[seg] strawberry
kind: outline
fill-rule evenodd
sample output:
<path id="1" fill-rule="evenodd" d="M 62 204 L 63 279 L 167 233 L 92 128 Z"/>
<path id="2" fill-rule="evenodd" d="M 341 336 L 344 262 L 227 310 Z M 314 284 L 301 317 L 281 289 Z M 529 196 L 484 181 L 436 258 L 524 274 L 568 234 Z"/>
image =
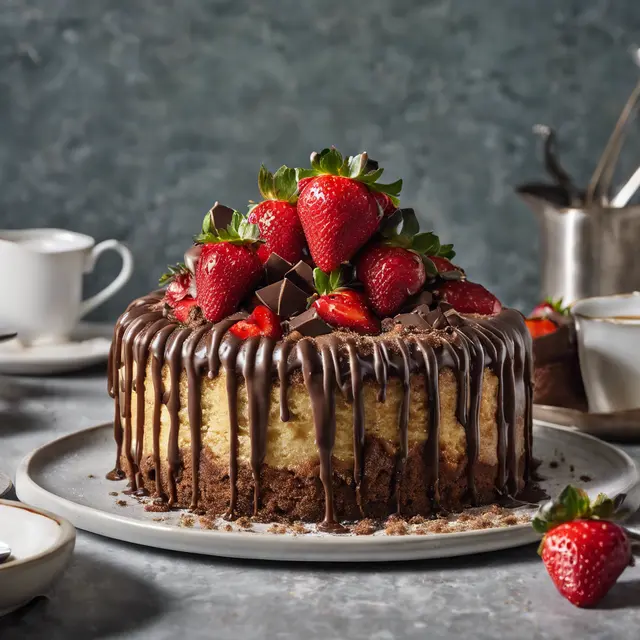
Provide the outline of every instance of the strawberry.
<path id="1" fill-rule="evenodd" d="M 374 197 L 379 206 L 383 213 L 383 216 L 386 217 L 390 216 L 397 211 L 398 207 L 393 201 L 386 193 L 378 192 L 374 192 Z"/>
<path id="2" fill-rule="evenodd" d="M 173 307 L 173 316 L 181 323 L 185 324 L 189 321 L 192 309 L 197 308 L 197 301 L 190 296 L 179 300 Z"/>
<path id="3" fill-rule="evenodd" d="M 558 330 L 559 327 L 550 319 L 542 317 L 537 317 L 535 318 L 527 318 L 525 321 L 531 335 L 533 339 L 551 334 Z"/>
<path id="4" fill-rule="evenodd" d="M 279 169 L 273 174 L 262 165 L 259 172 L 258 179 L 259 190 L 264 200 L 250 209 L 248 221 L 259 226 L 261 238 L 265 241 L 258 249 L 258 255 L 264 264 L 272 252 L 293 264 L 302 259 L 306 241 L 296 206 L 298 186 L 296 180 L 295 170 L 284 166 Z"/>
<path id="5" fill-rule="evenodd" d="M 569 311 L 568 307 L 564 307 L 562 299 L 554 300 L 548 297 L 547 299 L 535 307 L 528 317 L 531 318 L 543 318 L 557 316 L 569 316 Z"/>
<path id="6" fill-rule="evenodd" d="M 175 307 L 178 302 L 191 295 L 191 288 L 193 275 L 182 262 L 175 265 L 169 265 L 168 272 L 162 275 L 159 280 L 160 287 L 168 283 L 168 286 L 165 292 L 165 301 L 171 308 Z"/>
<path id="7" fill-rule="evenodd" d="M 439 277 L 446 279 L 464 279 L 465 275 L 463 270 L 459 267 L 455 265 L 447 258 L 440 255 L 429 255 L 428 258 L 432 262 Z"/>
<path id="8" fill-rule="evenodd" d="M 499 313 L 502 308 L 500 301 L 482 285 L 464 280 L 450 280 L 442 283 L 433 293 L 442 300 L 452 305 L 455 310 L 461 313 L 489 315 L 494 315 Z"/>
<path id="9" fill-rule="evenodd" d="M 387 185 L 376 182 L 382 174 L 383 169 L 367 170 L 367 153 L 345 158 L 334 148 L 311 154 L 311 169 L 297 169 L 298 182 L 303 184 L 298 200 L 297 209 L 314 262 L 323 271 L 330 272 L 338 268 L 341 263 L 348 260 L 368 241 L 378 228 L 382 212 L 373 193 L 379 192 L 387 194 L 395 207 L 398 202 L 397 197 L 401 189 L 402 180 Z"/>
<path id="10" fill-rule="evenodd" d="M 239 212 L 234 211 L 231 222 L 226 229 L 216 229 L 209 213 L 204 219 L 202 232 L 195 240 L 203 246 L 195 273 L 197 296 L 197 301 L 206 319 L 211 322 L 218 322 L 235 311 L 243 298 L 255 287 L 263 273 L 263 265 L 255 250 L 259 235 L 258 226 L 248 222 Z"/>
<path id="11" fill-rule="evenodd" d="M 436 255 L 442 250 L 439 240 L 433 233 L 418 233 L 419 225 L 413 209 L 400 209 L 386 220 L 381 230 L 382 241 L 366 247 L 357 259 L 357 277 L 364 285 L 367 297 L 374 310 L 382 316 L 389 316 L 394 314 L 404 305 L 408 298 L 422 290 L 427 277 L 425 264 L 432 273 L 436 268 L 430 260 L 424 258 L 425 254 Z M 444 250 L 451 256 L 455 255 L 450 245 L 445 245 Z"/>
<path id="12" fill-rule="evenodd" d="M 267 307 L 259 304 L 247 318 L 236 323 L 230 327 L 229 331 L 237 337 L 243 340 L 251 337 L 262 336 L 278 340 L 282 335 L 282 331 L 279 318 L 272 310 Z"/>
<path id="13" fill-rule="evenodd" d="M 615 516 L 616 504 L 601 493 L 592 504 L 585 490 L 567 486 L 556 500 L 546 504 L 539 511 L 532 523 L 535 530 L 544 535 L 538 551 L 552 580 L 559 592 L 573 604 L 579 607 L 591 607 L 596 605 L 612 587 L 626 567 L 633 564 L 630 542 L 623 528 L 608 519 Z"/>
<path id="14" fill-rule="evenodd" d="M 317 268 L 314 271 L 314 284 L 320 296 L 312 302 L 320 317 L 329 324 L 335 327 L 348 329 L 361 334 L 376 334 L 380 332 L 380 322 L 371 311 L 367 305 L 364 295 L 354 290 L 341 287 L 341 274 L 339 269 L 328 275 Z"/>

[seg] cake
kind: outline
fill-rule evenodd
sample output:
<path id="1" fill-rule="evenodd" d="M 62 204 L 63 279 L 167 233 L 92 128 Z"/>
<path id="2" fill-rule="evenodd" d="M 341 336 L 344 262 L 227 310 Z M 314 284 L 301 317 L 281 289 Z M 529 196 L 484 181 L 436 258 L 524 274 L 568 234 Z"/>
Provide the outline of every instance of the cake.
<path id="1" fill-rule="evenodd" d="M 455 252 L 432 233 L 420 233 L 414 211 L 398 206 L 401 181 L 386 185 L 378 183 L 382 170 L 364 154 L 344 159 L 334 148 L 312 156 L 311 169 L 260 170 L 259 187 L 264 200 L 243 215 L 218 203 L 206 214 L 203 229 L 180 263 L 160 280 L 167 286 L 132 302 L 116 323 L 109 364 L 109 392 L 115 400 L 116 463 L 108 478 L 128 478 L 131 491 L 151 496 L 160 507 L 179 507 L 232 519 L 244 516 L 267 522 L 314 522 L 323 531 L 344 532 L 343 523 L 369 518 L 428 516 L 516 496 L 526 487 L 532 475 L 532 370 L 531 337 L 521 312 L 506 308 L 481 285 L 470 282 L 452 260 Z"/>
<path id="2" fill-rule="evenodd" d="M 534 380 L 534 403 L 542 405 L 587 411 L 587 401 L 580 368 L 575 323 L 567 308 L 562 306 L 562 301 L 547 300 L 536 307 L 526 320 L 533 338 Z"/>

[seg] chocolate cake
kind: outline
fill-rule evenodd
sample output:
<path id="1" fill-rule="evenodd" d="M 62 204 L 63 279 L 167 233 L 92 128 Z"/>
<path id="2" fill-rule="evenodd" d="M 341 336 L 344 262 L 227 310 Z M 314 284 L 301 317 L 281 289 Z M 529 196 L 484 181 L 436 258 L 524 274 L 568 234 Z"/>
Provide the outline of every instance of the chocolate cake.
<path id="1" fill-rule="evenodd" d="M 115 400 L 116 464 L 110 478 L 128 478 L 132 491 L 153 496 L 158 503 L 234 518 L 249 516 L 261 521 L 316 522 L 321 530 L 341 532 L 341 522 L 401 516 L 424 516 L 517 495 L 530 480 L 532 469 L 532 341 L 521 313 L 503 307 L 484 287 L 467 281 L 464 271 L 452 263 L 452 245 L 441 245 L 434 234 L 418 234 L 412 210 L 397 210 L 398 186 L 377 184 L 380 171 L 365 155 L 322 164 L 332 150 L 312 156 L 312 169 L 295 173 L 295 187 L 278 188 L 278 178 L 261 169 L 261 191 L 265 200 L 245 217 L 218 204 L 206 215 L 202 233 L 180 264 L 164 280 L 169 286 L 132 302 L 116 324 L 109 363 L 109 391 Z M 343 224 L 342 230 L 327 229 L 317 237 L 312 208 L 331 201 L 339 188 L 339 200 L 354 196 L 356 211 L 336 206 L 322 215 Z M 307 241 L 296 262 L 283 258 L 277 242 L 291 230 L 292 206 Z M 376 220 L 357 242 L 343 240 L 353 211 L 363 228 L 371 211 Z M 238 304 L 229 303 L 238 285 L 243 289 Z M 273 235 L 273 219 L 287 228 Z M 268 204 L 269 217 L 258 208 Z M 256 255 L 261 259 L 253 274 Z"/>

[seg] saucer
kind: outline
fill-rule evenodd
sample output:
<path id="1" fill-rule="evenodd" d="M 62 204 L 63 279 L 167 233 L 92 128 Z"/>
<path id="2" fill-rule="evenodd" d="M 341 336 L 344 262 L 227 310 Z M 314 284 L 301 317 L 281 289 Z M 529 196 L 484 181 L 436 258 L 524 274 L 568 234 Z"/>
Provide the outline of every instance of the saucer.
<path id="1" fill-rule="evenodd" d="M 0 616 L 21 607 L 37 596 L 45 594 L 54 581 L 66 567 L 71 557 L 75 544 L 76 535 L 75 528 L 66 520 L 48 512 L 14 501 L 0 500 L 0 540 L 8 544 L 13 553 L 4 563 L 0 564 Z"/>
<path id="2" fill-rule="evenodd" d="M 15 339 L 10 340 L 0 344 L 0 374 L 29 375 L 50 375 L 79 370 L 105 361 L 108 357 L 113 331 L 113 325 L 101 323 L 80 323 L 71 335 L 69 341 L 61 344 L 24 346 Z"/>

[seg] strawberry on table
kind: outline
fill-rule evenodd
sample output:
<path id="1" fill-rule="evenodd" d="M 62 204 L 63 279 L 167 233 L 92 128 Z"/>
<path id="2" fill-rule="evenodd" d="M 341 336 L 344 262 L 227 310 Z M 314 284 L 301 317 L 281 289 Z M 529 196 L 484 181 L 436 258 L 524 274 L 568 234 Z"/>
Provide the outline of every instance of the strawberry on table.
<path id="1" fill-rule="evenodd" d="M 615 514 L 616 504 L 601 493 L 592 504 L 584 490 L 568 485 L 556 500 L 545 505 L 541 508 L 532 523 L 535 530 L 544 535 L 538 551 L 550 576 L 559 592 L 573 604 L 579 607 L 591 607 L 596 605 L 612 587 L 626 567 L 634 563 L 629 539 L 623 528 L 611 521 Z"/>
<path id="2" fill-rule="evenodd" d="M 487 315 L 494 315 L 500 313 L 502 306 L 499 300 L 482 285 L 465 280 L 448 280 L 439 285 L 433 293 L 442 301 L 451 304 L 455 310 L 461 313 Z"/>
<path id="3" fill-rule="evenodd" d="M 239 321 L 230 327 L 229 331 L 238 338 L 243 340 L 252 337 L 262 336 L 274 339 L 278 339 L 283 336 L 279 318 L 273 311 L 266 306 L 262 305 L 258 305 L 248 317 Z"/>
<path id="4" fill-rule="evenodd" d="M 399 209 L 387 220 L 381 231 L 382 240 L 364 248 L 357 260 L 357 277 L 364 285 L 367 297 L 374 310 L 382 316 L 391 316 L 402 307 L 409 297 L 421 291 L 427 279 L 427 268 L 432 275 L 436 268 L 432 259 L 425 257 L 438 255 L 442 248 L 438 238 L 432 233 L 418 233 L 419 225 L 413 209 Z M 444 250 L 448 256 L 453 257 L 454 253 L 449 245 L 445 245 Z"/>
<path id="5" fill-rule="evenodd" d="M 319 297 L 313 301 L 312 305 L 323 320 L 331 326 L 348 329 L 361 334 L 376 334 L 380 332 L 380 322 L 368 307 L 365 296 L 361 293 L 341 286 L 341 274 L 339 269 L 328 275 L 316 267 L 314 271 L 314 281 Z"/>
<path id="6" fill-rule="evenodd" d="M 344 159 L 336 149 L 332 148 L 311 155 L 311 169 L 298 169 L 299 196 L 297 210 L 315 264 L 322 270 L 328 273 L 338 268 L 342 262 L 349 260 L 377 231 L 383 212 L 375 193 L 387 194 L 392 206 L 397 206 L 402 183 L 401 179 L 389 185 L 378 183 L 384 169 L 369 169 L 367 165 L 368 157 L 366 153 Z"/>
<path id="7" fill-rule="evenodd" d="M 298 216 L 296 205 L 298 188 L 295 169 L 282 166 L 273 174 L 262 165 L 259 172 L 258 179 L 259 190 L 264 200 L 250 209 L 248 221 L 259 226 L 261 238 L 265 241 L 258 249 L 258 255 L 265 264 L 272 252 L 293 264 L 302 259 L 306 243 L 302 225 Z"/>
<path id="8" fill-rule="evenodd" d="M 259 230 L 257 225 L 251 224 L 240 212 L 234 211 L 231 222 L 226 229 L 218 229 L 214 226 L 210 215 L 205 216 L 202 232 L 195 241 L 203 245 L 195 276 L 196 281 L 197 301 L 206 319 L 211 322 L 218 322 L 235 311 L 244 297 L 251 292 L 262 276 L 263 270 L 262 262 L 257 254 L 257 244 L 259 240 Z"/>

